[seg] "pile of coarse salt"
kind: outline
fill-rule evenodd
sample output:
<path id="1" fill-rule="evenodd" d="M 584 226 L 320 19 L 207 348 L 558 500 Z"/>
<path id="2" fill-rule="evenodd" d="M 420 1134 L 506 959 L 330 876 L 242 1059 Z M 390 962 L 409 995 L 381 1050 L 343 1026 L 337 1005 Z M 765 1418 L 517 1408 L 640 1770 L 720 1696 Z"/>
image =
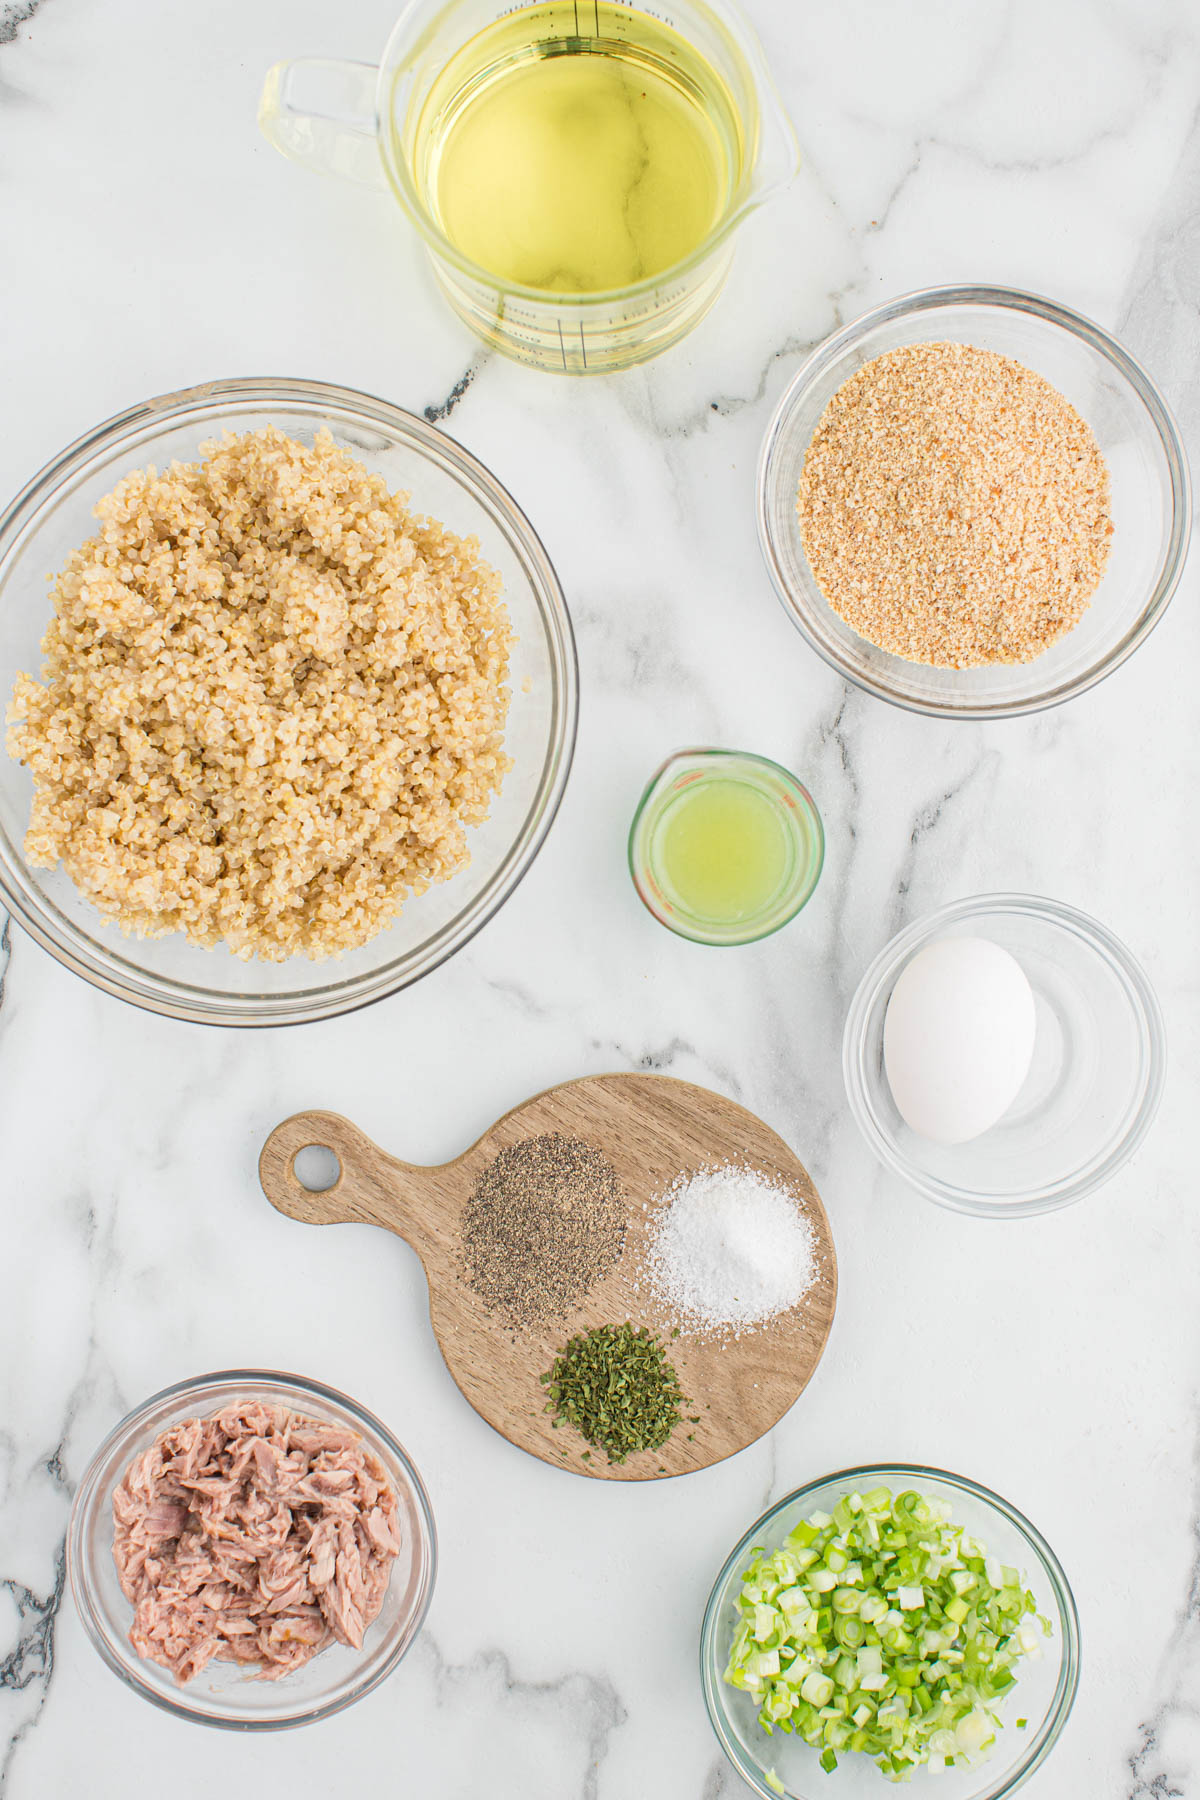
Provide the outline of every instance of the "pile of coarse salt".
<path id="1" fill-rule="evenodd" d="M 678 1179 L 664 1195 L 650 1226 L 645 1265 L 652 1291 L 682 1327 L 702 1333 L 727 1332 L 737 1336 L 793 1308 L 810 1288 L 817 1274 L 812 1228 L 791 1191 L 748 1167 L 727 1164 Z"/>

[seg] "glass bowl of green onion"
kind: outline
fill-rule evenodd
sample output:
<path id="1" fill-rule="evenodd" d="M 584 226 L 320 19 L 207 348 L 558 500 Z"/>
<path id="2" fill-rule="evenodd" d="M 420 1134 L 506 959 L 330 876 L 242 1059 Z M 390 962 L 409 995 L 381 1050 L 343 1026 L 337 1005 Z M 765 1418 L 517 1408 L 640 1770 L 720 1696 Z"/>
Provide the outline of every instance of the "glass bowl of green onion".
<path id="1" fill-rule="evenodd" d="M 926 1783 L 936 1773 L 938 1800 L 997 1800 L 1012 1793 L 1039 1767 L 1056 1743 L 1075 1700 L 1080 1662 L 1078 1614 L 1063 1568 L 1036 1528 L 1005 1500 L 965 1477 L 912 1464 L 853 1467 L 821 1478 L 789 1494 L 760 1518 L 730 1553 L 711 1592 L 701 1631 L 701 1671 L 709 1719 L 733 1768 L 762 1800 L 878 1800 L 888 1782 Z"/>

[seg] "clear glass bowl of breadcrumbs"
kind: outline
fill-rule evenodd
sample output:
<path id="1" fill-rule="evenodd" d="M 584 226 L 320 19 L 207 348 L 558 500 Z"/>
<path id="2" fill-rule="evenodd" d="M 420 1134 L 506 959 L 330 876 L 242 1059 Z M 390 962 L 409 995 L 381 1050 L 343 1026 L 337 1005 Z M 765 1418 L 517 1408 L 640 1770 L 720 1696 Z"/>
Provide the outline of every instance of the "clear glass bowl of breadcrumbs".
<path id="1" fill-rule="evenodd" d="M 1043 710 L 1085 691 L 1121 665 L 1153 629 L 1169 603 L 1183 568 L 1190 528 L 1190 486 L 1185 453 L 1172 415 L 1147 374 L 1115 339 L 1087 319 L 1041 297 L 1000 288 L 965 286 L 930 289 L 887 302 L 830 337 L 811 355 L 783 395 L 766 436 L 759 467 L 758 518 L 762 552 L 785 611 L 812 647 L 841 675 L 869 693 L 912 711 L 951 718 L 988 719 Z M 1105 572 L 1079 624 L 1029 662 L 959 669 L 935 667 L 906 660 L 866 641 L 833 610 L 819 586 L 804 550 L 796 510 L 797 490 L 809 445 L 830 399 L 865 363 L 905 345 L 958 342 L 1014 359 L 1050 381 L 1089 425 L 1110 470 L 1113 534 Z"/>
<path id="2" fill-rule="evenodd" d="M 7 708 L 17 671 L 40 672 L 40 643 L 51 616 L 47 581 L 98 528 L 92 509 L 128 472 L 197 460 L 204 442 L 273 425 L 306 445 L 323 429 L 370 472 L 411 497 L 411 512 L 433 518 L 461 538 L 477 537 L 482 558 L 499 572 L 514 637 L 507 685 L 511 694 L 503 747 L 513 761 L 486 819 L 468 830 L 469 864 L 407 902 L 392 924 L 362 946 L 325 961 L 294 954 L 287 961 L 240 960 L 222 944 L 209 950 L 178 933 L 153 939 L 125 935 L 81 895 L 63 868 L 33 868 L 23 852 L 33 786 L 28 770 L 0 749 L 0 890 L 15 918 L 60 962 L 104 990 L 156 1012 L 195 1021 L 238 1026 L 270 1026 L 320 1019 L 354 1009 L 406 986 L 447 959 L 486 923 L 515 889 L 543 843 L 565 789 L 576 731 L 578 675 L 570 618 L 556 574 L 530 522 L 492 474 L 444 432 L 380 399 L 326 384 L 264 379 L 215 382 L 151 400 L 111 420 L 71 446 L 29 483 L 0 519 L 0 692 Z"/>

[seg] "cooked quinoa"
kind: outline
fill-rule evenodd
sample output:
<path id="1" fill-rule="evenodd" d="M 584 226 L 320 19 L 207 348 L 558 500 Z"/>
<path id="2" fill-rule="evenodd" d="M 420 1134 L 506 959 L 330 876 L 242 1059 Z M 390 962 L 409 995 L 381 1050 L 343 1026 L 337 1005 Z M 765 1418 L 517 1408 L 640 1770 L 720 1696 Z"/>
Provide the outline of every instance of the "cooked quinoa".
<path id="1" fill-rule="evenodd" d="M 310 447 L 272 427 L 201 446 L 202 462 L 132 472 L 95 507 L 101 530 L 71 556 L 55 580 L 41 681 L 20 673 L 9 712 L 8 751 L 31 768 L 35 789 L 25 851 L 34 866 L 62 864 L 82 893 L 126 932 L 152 937 L 178 931 L 203 947 L 223 942 L 240 958 L 328 957 L 364 944 L 395 919 L 406 897 L 452 876 L 469 861 L 466 828 L 483 820 L 511 762 L 503 750 L 511 628 L 498 574 L 480 559 L 478 544 L 422 517 L 322 431 Z"/>
<path id="2" fill-rule="evenodd" d="M 903 347 L 868 361 L 831 397 L 808 448 L 796 497 L 801 538 L 816 580 L 832 609 L 864 639 L 904 659 L 951 668 L 1029 661 L 1078 624 L 1104 573 L 1111 536 L 1109 472 L 1089 426 L 1047 379 L 1015 360 L 968 345 L 937 342 Z"/>

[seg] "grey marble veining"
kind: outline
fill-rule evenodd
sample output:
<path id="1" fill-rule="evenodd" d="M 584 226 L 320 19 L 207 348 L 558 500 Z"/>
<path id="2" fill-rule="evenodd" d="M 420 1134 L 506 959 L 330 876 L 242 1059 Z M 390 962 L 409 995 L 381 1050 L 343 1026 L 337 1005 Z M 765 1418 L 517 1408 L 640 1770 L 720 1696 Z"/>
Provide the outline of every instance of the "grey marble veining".
<path id="1" fill-rule="evenodd" d="M 774 599 L 754 539 L 754 465 L 772 407 L 809 348 L 864 307 L 930 281 L 991 280 L 1049 293 L 1117 330 L 1162 386 L 1196 452 L 1200 437 L 1200 23 L 1193 0 L 749 1 L 800 136 L 804 165 L 791 191 L 747 225 L 726 293 L 690 339 L 649 368 L 584 384 L 536 376 L 478 348 L 440 305 L 416 243 L 384 198 L 307 177 L 272 154 L 253 127 L 261 72 L 283 54 L 376 55 L 396 0 L 332 9 L 313 0 L 145 9 L 140 0 L 26 0 L 0 7 L 0 498 L 84 429 L 139 399 L 220 374 L 289 373 L 368 388 L 442 425 L 492 468 L 530 514 L 563 578 L 579 639 L 584 698 L 576 765 L 558 823 L 514 900 L 459 956 L 416 988 L 351 1019 L 253 1037 L 196 1030 L 124 1009 L 63 972 L 14 925 L 0 939 L 0 1788 L 2 1800 L 116 1800 L 170 1769 L 174 1797 L 409 1791 L 513 1800 L 732 1800 L 743 1791 L 707 1729 L 694 1663 L 711 1576 L 746 1524 L 775 1498 L 821 1470 L 888 1455 L 972 1473 L 1032 1515 L 1061 1555 L 1081 1605 L 1085 1670 L 1074 1717 L 1029 1800 L 1167 1800 L 1200 1794 L 1199 1209 L 1195 1203 L 1200 745 L 1195 706 L 1200 578 L 1193 565 L 1165 621 L 1123 671 L 1064 710 L 1024 721 L 951 727 L 897 713 L 844 686 L 799 640 Z M 583 1483 L 514 1452 L 463 1405 L 432 1343 L 420 1268 L 405 1246 L 350 1227 L 308 1235 L 262 1202 L 254 1160 L 269 1127 L 300 1106 L 344 1110 L 385 1146 L 418 1162 L 451 1157 L 505 1109 L 550 1083 L 608 1067 L 664 1070 L 729 1092 L 786 1135 L 813 1172 L 834 1224 L 842 1286 L 830 1347 L 805 1397 L 769 1439 L 701 1476 L 640 1489 Z M 72 1493 L 93 1448 L 124 1410 L 171 1379 L 237 1363 L 298 1368 L 347 1389 L 391 1422 L 428 1480 L 443 1554 L 428 1630 L 385 1688 L 326 1725 L 270 1739 L 199 1734 L 128 1695 L 90 1650 L 63 1584 L 63 1535 Z M 1160 991 L 1172 1071 L 1153 1137 L 1107 1189 L 1068 1212 L 1003 1228 L 936 1212 L 877 1169 L 846 1114 L 838 1061 L 842 1019 L 863 967 L 893 931 L 946 899 L 1020 887 L 1084 906 L 1129 942 Z M 762 945 L 717 957 L 662 933 L 639 907 L 624 870 L 624 834 L 644 780 L 673 747 L 698 740 L 745 745 L 792 765 L 816 794 L 829 836 L 823 882 L 801 921 Z"/>

